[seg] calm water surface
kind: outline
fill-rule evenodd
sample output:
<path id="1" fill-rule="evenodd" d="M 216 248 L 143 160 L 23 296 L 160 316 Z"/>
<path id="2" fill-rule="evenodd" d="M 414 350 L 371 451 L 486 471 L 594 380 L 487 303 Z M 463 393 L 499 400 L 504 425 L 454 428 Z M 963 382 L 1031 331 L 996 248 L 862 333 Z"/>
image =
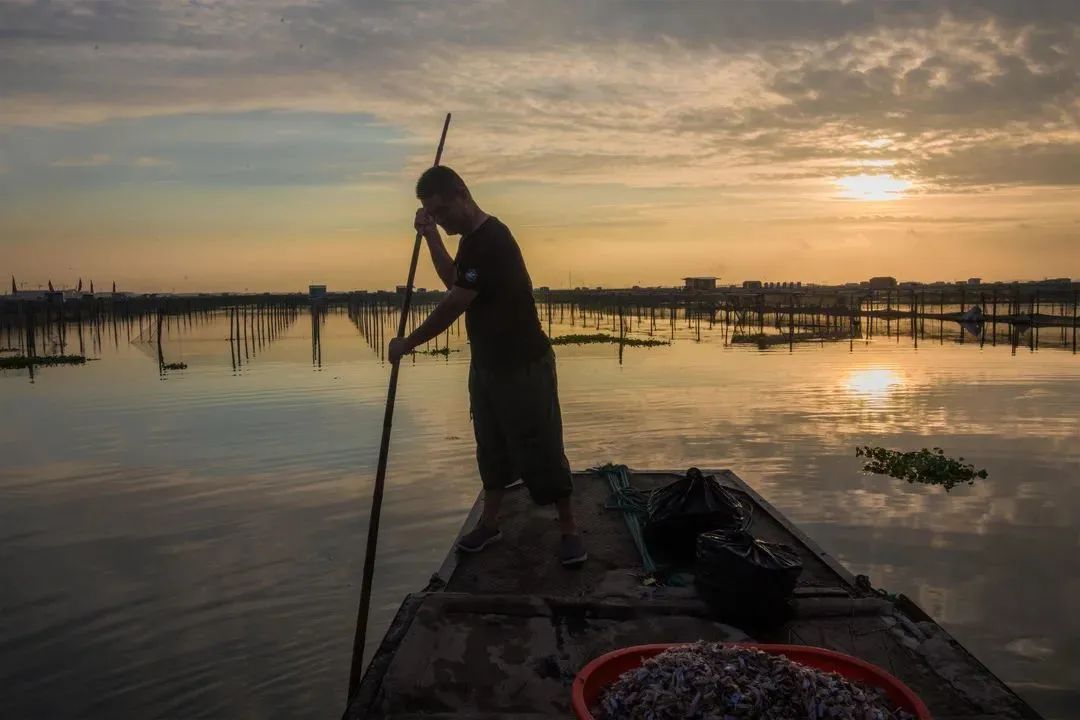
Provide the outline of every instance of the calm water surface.
<path id="1" fill-rule="evenodd" d="M 125 328 L 83 329 L 88 365 L 0 374 L 0 686 L 7 718 L 326 718 L 341 711 L 389 368 L 343 312 L 332 311 L 318 322 L 319 347 L 313 349 L 313 321 L 304 314 L 277 339 L 249 349 L 236 369 L 223 316 L 168 329 L 164 359 L 189 366 L 159 378 L 156 348 Z M 912 596 L 994 671 L 1049 717 L 1072 717 L 1080 702 L 1080 364 L 1067 331 L 1044 330 L 1037 351 L 987 343 L 928 322 L 920 342 L 879 332 L 871 340 L 759 348 L 727 344 L 725 328 L 690 327 L 679 321 L 672 346 L 646 349 L 605 346 L 560 347 L 558 357 L 568 456 L 577 469 L 613 460 L 637 467 L 731 467 L 856 573 L 867 573 L 878 586 Z M 377 639 L 405 594 L 422 587 L 444 556 L 478 491 L 466 391 L 468 349 L 442 357 L 419 357 L 402 368 L 373 605 Z M 937 444 L 989 470 L 989 480 L 950 492 L 859 473 L 857 443 L 911 449 Z M 553 336 L 583 330 L 555 321 Z M 665 319 L 656 330 L 663 337 L 673 332 Z"/>

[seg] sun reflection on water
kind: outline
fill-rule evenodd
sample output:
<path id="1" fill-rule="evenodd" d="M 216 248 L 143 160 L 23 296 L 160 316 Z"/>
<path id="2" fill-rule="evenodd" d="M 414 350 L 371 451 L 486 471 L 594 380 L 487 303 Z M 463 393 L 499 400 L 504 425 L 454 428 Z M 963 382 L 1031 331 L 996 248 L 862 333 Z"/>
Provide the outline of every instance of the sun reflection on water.
<path id="1" fill-rule="evenodd" d="M 904 384 L 903 378 L 894 370 L 886 368 L 869 368 L 856 371 L 847 377 L 844 387 L 853 394 L 868 399 L 879 400 L 887 397 L 895 390 Z"/>

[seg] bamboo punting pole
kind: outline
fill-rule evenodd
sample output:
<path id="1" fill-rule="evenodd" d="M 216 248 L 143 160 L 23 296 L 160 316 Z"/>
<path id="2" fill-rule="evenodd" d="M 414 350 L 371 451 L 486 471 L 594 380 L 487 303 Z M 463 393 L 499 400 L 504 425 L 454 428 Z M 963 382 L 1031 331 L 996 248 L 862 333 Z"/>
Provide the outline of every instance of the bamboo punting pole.
<path id="1" fill-rule="evenodd" d="M 353 696 L 359 684 L 362 675 L 364 651 L 378 538 L 378 531 L 384 487 L 400 362 L 392 364 L 383 426 L 379 457 L 370 514 L 360 601 L 358 607 L 348 691 L 349 699 Z M 417 263 L 422 237 L 421 233 L 417 231 L 415 239 L 399 323 L 397 337 L 403 337 L 408 320 Z M 435 165 L 439 165 L 451 117 L 448 112 L 445 120 L 435 157 Z"/>

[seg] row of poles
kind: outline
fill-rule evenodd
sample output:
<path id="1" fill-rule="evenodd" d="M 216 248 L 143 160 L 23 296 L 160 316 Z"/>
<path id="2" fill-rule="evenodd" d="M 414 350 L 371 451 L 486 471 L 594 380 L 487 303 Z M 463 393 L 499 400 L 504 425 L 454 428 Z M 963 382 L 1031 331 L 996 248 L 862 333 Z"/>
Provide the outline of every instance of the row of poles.
<path id="1" fill-rule="evenodd" d="M 634 332 L 673 339 L 681 327 L 701 341 L 703 328 L 721 328 L 724 343 L 754 343 L 765 345 L 868 339 L 881 336 L 912 337 L 916 343 L 927 338 L 927 320 L 937 324 L 933 335 L 940 341 L 956 336 L 961 343 L 971 337 L 994 346 L 1006 338 L 1014 348 L 1026 342 L 1034 349 L 1056 335 L 1056 347 L 1076 346 L 1077 336 L 1076 306 L 1067 302 L 1026 302 L 1018 313 L 1016 303 L 990 297 L 980 321 L 963 324 L 958 322 L 961 306 L 947 304 L 918 294 L 903 301 L 884 295 L 854 299 L 849 303 L 826 304 L 792 294 L 784 298 L 787 303 L 767 302 L 764 295 L 735 297 L 726 303 L 689 299 L 659 303 L 625 302 L 613 295 L 576 302 L 558 302 L 540 296 L 537 303 L 539 318 L 551 336 L 555 325 L 624 338 Z M 349 300 L 348 315 L 369 346 L 384 359 L 391 327 L 401 307 L 388 297 Z M 426 303 L 410 309 L 408 327 L 413 329 L 433 306 Z M 448 347 L 455 326 L 435 348 Z M 954 322 L 959 333 L 948 332 L 947 327 Z M 1034 307 L 1039 309 L 1039 314 L 1029 314 Z"/>
<path id="2" fill-rule="evenodd" d="M 286 331 L 306 303 L 306 297 L 303 302 L 295 300 L 260 300 L 229 306 L 207 303 L 163 301 L 156 306 L 142 304 L 131 306 L 121 303 L 91 312 L 64 312 L 45 303 L 16 303 L 17 311 L 2 314 L 2 339 L 0 350 L 20 353 L 29 358 L 75 352 L 84 357 L 87 352 L 86 341 L 88 329 L 92 354 L 100 354 L 103 336 L 111 332 L 114 346 L 118 348 L 121 340 L 141 346 L 156 346 L 159 369 L 163 374 L 167 365 L 163 341 L 172 333 L 181 333 L 212 322 L 223 315 L 228 319 L 230 354 L 234 371 L 240 369 L 262 349 Z"/>
<path id="3" fill-rule="evenodd" d="M 780 329 L 794 327 L 839 334 L 846 328 L 853 332 L 865 318 L 867 335 L 873 335 L 877 321 L 917 318 L 921 327 L 928 320 L 956 320 L 967 305 L 951 301 L 946 292 L 884 292 L 858 296 L 739 294 L 706 298 L 653 299 L 604 293 L 557 299 L 539 292 L 537 307 L 550 332 L 553 323 L 622 334 L 643 328 L 651 335 L 666 321 L 672 337 L 680 315 L 690 330 L 722 322 L 748 334 L 756 321 L 759 335 L 767 325 Z M 221 312 L 228 314 L 234 366 L 241 367 L 268 338 L 277 337 L 282 319 L 309 305 L 307 297 L 222 303 L 228 297 L 205 300 L 164 300 L 152 305 L 145 302 L 105 301 L 58 306 L 43 301 L 7 302 L 0 316 L 4 335 L 2 349 L 22 352 L 29 356 L 75 350 L 68 334 L 74 331 L 80 354 L 85 354 L 85 330 L 89 328 L 97 351 L 103 329 L 111 326 L 116 344 L 123 330 L 129 341 L 134 327 L 140 340 L 154 335 L 159 317 L 167 330 L 203 321 Z M 1076 292 L 1071 299 L 1041 297 L 1037 292 L 1025 297 L 1015 291 L 1006 295 L 981 293 L 975 296 L 982 311 L 980 324 L 1038 328 L 1076 329 L 1078 310 Z M 345 302 L 349 317 L 372 347 L 384 352 L 389 337 L 385 326 L 396 318 L 402 305 L 400 295 L 389 293 L 351 294 Z M 435 303 L 427 297 L 424 302 L 411 306 L 406 316 L 406 331 L 416 328 Z M 452 335 L 461 333 L 460 322 L 433 343 L 436 350 L 447 347 Z"/>

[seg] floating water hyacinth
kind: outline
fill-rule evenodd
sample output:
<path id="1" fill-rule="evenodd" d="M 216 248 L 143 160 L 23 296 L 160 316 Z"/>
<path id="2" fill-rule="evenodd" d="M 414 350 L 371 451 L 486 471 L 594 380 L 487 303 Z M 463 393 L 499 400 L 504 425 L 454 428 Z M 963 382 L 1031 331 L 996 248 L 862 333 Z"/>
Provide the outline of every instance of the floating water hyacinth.
<path id="1" fill-rule="evenodd" d="M 964 458 L 955 459 L 945 456 L 943 448 L 935 447 L 931 450 L 924 448 L 919 451 L 905 452 L 890 450 L 880 447 L 856 446 L 856 457 L 867 457 L 863 471 L 878 474 L 884 474 L 913 483 L 941 485 L 947 492 L 960 483 L 974 484 L 976 478 L 985 479 L 989 476 L 985 469 L 976 470 L 973 464 L 963 462 Z"/>
<path id="2" fill-rule="evenodd" d="M 618 344 L 635 347 L 653 347 L 670 345 L 670 341 L 659 340 L 651 338 L 641 338 L 625 336 L 616 336 L 601 333 L 597 334 L 572 334 L 554 337 L 550 339 L 551 345 L 614 344 Z"/>
<path id="3" fill-rule="evenodd" d="M 85 364 L 88 360 L 82 355 L 62 355 L 24 356 L 17 356 L 0 358 L 0 369 L 23 369 L 33 366 L 76 365 Z"/>
<path id="4" fill-rule="evenodd" d="M 840 675 L 811 668 L 781 656 L 752 649 L 713 643 L 699 643 L 670 649 L 643 662 L 642 666 L 626 672 L 602 693 L 599 705 L 591 711 L 602 720 L 913 720 L 914 716 L 895 707 L 880 690 L 846 680 Z"/>

